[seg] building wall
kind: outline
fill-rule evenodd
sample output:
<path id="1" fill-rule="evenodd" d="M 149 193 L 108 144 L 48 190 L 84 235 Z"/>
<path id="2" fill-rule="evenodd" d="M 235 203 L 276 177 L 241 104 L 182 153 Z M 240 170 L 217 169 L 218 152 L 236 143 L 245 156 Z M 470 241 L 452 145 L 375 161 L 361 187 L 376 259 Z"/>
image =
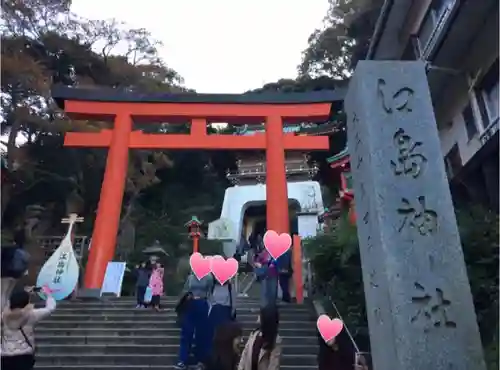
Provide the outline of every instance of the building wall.
<path id="1" fill-rule="evenodd" d="M 246 210 L 250 207 L 266 203 L 266 185 L 262 184 L 254 185 L 234 186 L 226 189 L 225 195 L 220 218 L 229 220 L 232 225 L 231 231 L 232 233 L 230 239 L 235 241 L 240 240 Z M 314 181 L 304 181 L 302 182 L 288 182 L 288 200 L 300 204 L 300 211 L 305 212 L 315 209 L 318 213 L 324 209 L 321 189 L 319 183 Z M 292 210 L 289 215 L 293 215 Z"/>
<path id="2" fill-rule="evenodd" d="M 483 98 L 482 93 L 477 91 L 476 86 L 498 57 L 498 3 L 495 12 L 490 11 L 494 6 L 494 1 L 483 0 L 480 7 L 471 3 L 465 4 L 456 0 L 422 0 L 412 2 L 409 8 L 403 7 L 404 1 L 397 7 L 393 7 L 382 36 L 387 39 L 391 28 L 398 24 L 404 35 L 412 34 L 418 36 L 417 40 L 409 40 L 406 46 L 402 46 L 400 42 L 383 42 L 378 46 L 397 59 L 414 59 L 420 57 L 410 52 L 411 56 L 406 55 L 414 43 L 418 41 L 422 55 L 431 65 L 440 68 L 449 68 L 450 72 L 443 70 L 430 70 L 428 78 L 436 115 L 443 156 L 447 155 L 456 143 L 464 166 L 483 145 L 480 138 L 487 128 L 488 124 L 498 118 L 498 110 L 499 89 L 498 85 L 490 98 L 495 104 L 489 111 L 491 118 L 484 126 L 478 101 Z M 471 106 L 477 131 L 472 137 L 468 137 L 463 111 L 469 103 Z M 430 40 L 431 48 L 425 49 L 426 43 Z M 385 59 L 375 53 L 374 59 Z M 407 13 L 402 12 L 407 8 Z"/>
<path id="3" fill-rule="evenodd" d="M 492 76 L 491 70 L 498 72 L 499 44 L 499 0 L 471 0 L 467 1 L 451 0 L 387 1 L 392 5 L 385 16 L 381 14 L 379 21 L 382 26 L 380 34 L 375 33 L 371 45 L 373 52 L 369 55 L 369 59 L 380 60 L 388 59 L 397 60 L 426 60 L 429 64 L 428 81 L 432 97 L 443 155 L 446 164 L 449 180 L 467 185 L 470 200 L 486 203 L 498 210 L 498 164 L 498 132 L 499 110 L 500 88 L 498 81 L 498 73 Z"/>
<path id="4" fill-rule="evenodd" d="M 480 139 L 480 135 L 479 130 L 470 140 L 468 137 L 464 117 L 462 114 L 463 109 L 466 107 L 467 103 L 461 105 L 451 122 L 452 124 L 442 125 L 439 131 L 439 135 L 443 157 L 448 154 L 454 145 L 457 144 L 459 149 L 460 156 L 462 160 L 462 165 L 466 164 L 482 146 Z"/>

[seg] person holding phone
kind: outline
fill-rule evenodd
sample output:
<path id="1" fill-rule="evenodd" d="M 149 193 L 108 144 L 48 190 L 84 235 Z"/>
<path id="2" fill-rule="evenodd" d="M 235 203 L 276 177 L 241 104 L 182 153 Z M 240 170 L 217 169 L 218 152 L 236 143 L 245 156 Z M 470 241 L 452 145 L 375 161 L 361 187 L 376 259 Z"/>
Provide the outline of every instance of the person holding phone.
<path id="1" fill-rule="evenodd" d="M 338 336 L 328 341 L 324 340 L 319 332 L 317 332 L 318 344 L 318 355 L 317 359 L 318 363 L 318 370 L 333 370 L 331 369 L 340 370 L 367 370 L 363 368 L 356 368 L 355 366 L 356 350 L 350 341 L 349 337 L 345 331 L 342 331 Z"/>
<path id="2" fill-rule="evenodd" d="M 4 370 L 30 370 L 34 368 L 35 360 L 35 342 L 34 327 L 39 321 L 48 316 L 56 309 L 56 302 L 51 294 L 52 292 L 47 286 L 40 289 L 31 288 L 14 291 L 10 297 L 9 306 L 2 314 L 1 368 Z M 30 303 L 31 293 L 38 290 L 42 291 L 46 296 L 46 304 L 44 308 L 35 309 Z"/>

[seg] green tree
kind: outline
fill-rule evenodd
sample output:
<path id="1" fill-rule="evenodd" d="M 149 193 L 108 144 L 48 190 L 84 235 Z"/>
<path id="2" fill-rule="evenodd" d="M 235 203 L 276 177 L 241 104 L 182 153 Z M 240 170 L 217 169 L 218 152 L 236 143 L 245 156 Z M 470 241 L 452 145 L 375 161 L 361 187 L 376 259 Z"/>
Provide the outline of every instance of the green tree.
<path id="1" fill-rule="evenodd" d="M 303 52 L 302 61 L 299 67 L 299 75 L 313 77 L 326 76 L 338 80 L 343 80 L 348 78 L 358 60 L 363 58 L 366 53 L 383 0 L 329 0 L 329 9 L 324 21 L 325 26 L 320 29 L 316 29 L 310 36 L 308 41 L 309 45 Z"/>
<path id="2" fill-rule="evenodd" d="M 344 215 L 331 230 L 304 242 L 306 252 L 312 263 L 318 288 L 328 297 L 334 297 L 334 301 L 343 317 L 349 329 L 353 332 L 357 342 L 364 351 L 369 349 L 369 338 L 360 258 L 356 227 L 349 224 Z M 487 356 L 489 369 L 498 369 L 498 284 L 499 262 L 498 256 L 499 218 L 495 213 L 476 206 L 469 205 L 456 210 L 457 220 L 475 308 L 483 345 Z"/>

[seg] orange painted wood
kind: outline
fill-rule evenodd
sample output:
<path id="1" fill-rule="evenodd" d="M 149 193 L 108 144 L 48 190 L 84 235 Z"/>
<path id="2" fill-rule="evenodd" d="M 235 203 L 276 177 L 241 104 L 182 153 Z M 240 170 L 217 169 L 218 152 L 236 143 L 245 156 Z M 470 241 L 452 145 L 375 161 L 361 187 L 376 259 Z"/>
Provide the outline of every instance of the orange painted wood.
<path id="1" fill-rule="evenodd" d="M 92 247 L 89 251 L 88 261 L 86 268 L 84 282 L 85 287 L 91 289 L 101 289 L 105 274 L 108 262 L 113 260 L 115 250 L 116 242 L 126 178 L 128 167 L 129 151 L 128 147 L 132 125 L 132 121 L 129 115 L 117 115 L 116 120 L 115 129 L 112 134 L 100 196 L 92 237 Z"/>
<path id="2" fill-rule="evenodd" d="M 88 119 L 100 119 L 107 118 L 112 121 L 114 116 L 118 114 L 129 114 L 133 116 L 135 121 L 141 121 L 140 117 L 147 118 L 188 117 L 203 117 L 207 119 L 215 119 L 224 121 L 224 119 L 233 120 L 239 117 L 243 118 L 250 117 L 264 119 L 269 116 L 280 116 L 284 118 L 296 118 L 327 119 L 330 113 L 331 103 L 295 104 L 205 104 L 183 103 L 133 103 L 76 101 L 68 100 L 65 103 L 65 112 L 71 117 L 76 117 Z"/>
<path id="3" fill-rule="evenodd" d="M 250 136 L 224 135 L 215 135 L 197 136 L 181 134 L 176 135 L 160 134 L 145 134 L 140 131 L 135 131 L 130 134 L 129 149 L 194 149 L 207 150 L 230 149 L 253 150 L 262 150 L 266 149 L 266 139 L 265 134 L 260 133 Z M 64 145 L 74 147 L 109 147 L 113 131 L 104 129 L 100 132 L 96 133 L 69 132 L 65 134 Z M 285 150 L 294 150 L 298 151 L 307 150 L 328 150 L 329 146 L 329 139 L 325 136 L 297 136 L 292 133 L 283 134 L 283 146 Z"/>
<path id="4" fill-rule="evenodd" d="M 303 272 L 302 259 L 302 254 L 301 239 L 299 235 L 294 235 L 293 238 L 292 257 L 293 261 L 293 276 L 294 284 L 296 291 L 296 297 L 297 303 L 302 304 L 304 301 L 304 294 L 303 290 L 304 288 L 303 277 L 302 270 Z"/>
<path id="5" fill-rule="evenodd" d="M 200 237 L 196 236 L 194 237 L 193 238 L 193 253 L 195 253 L 199 252 L 199 238 Z"/>
<path id="6" fill-rule="evenodd" d="M 207 120 L 202 118 L 194 118 L 191 123 L 191 127 L 190 131 L 191 137 L 203 140 L 206 140 L 207 132 Z"/>
<path id="7" fill-rule="evenodd" d="M 267 228 L 280 234 L 289 232 L 289 212 L 285 161 L 285 150 L 284 143 L 283 126 L 281 117 L 272 116 L 267 118 L 265 128 L 266 148 L 266 212 Z"/>

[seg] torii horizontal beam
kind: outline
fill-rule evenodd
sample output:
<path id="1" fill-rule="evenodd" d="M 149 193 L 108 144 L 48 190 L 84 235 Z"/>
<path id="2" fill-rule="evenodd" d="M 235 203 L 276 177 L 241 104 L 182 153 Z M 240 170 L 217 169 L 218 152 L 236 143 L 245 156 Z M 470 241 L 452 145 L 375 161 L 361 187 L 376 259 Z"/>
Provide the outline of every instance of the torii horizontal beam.
<path id="1" fill-rule="evenodd" d="M 129 137 L 129 148 L 134 149 L 189 149 L 212 150 L 221 150 L 222 148 L 230 150 L 266 150 L 266 135 L 258 133 L 252 136 L 222 135 L 166 134 L 145 134 L 140 131 L 133 131 Z M 64 145 L 74 147 L 109 147 L 111 143 L 113 131 L 107 129 L 97 133 L 90 133 L 70 132 L 65 135 Z M 329 142 L 328 137 L 314 136 L 297 136 L 292 133 L 283 135 L 283 146 L 285 150 L 299 151 L 328 150 L 329 146 Z"/>
<path id="2" fill-rule="evenodd" d="M 253 123 L 271 116 L 280 116 L 284 122 L 295 122 L 299 121 L 320 122 L 326 121 L 329 117 L 332 104 L 341 103 L 345 94 L 345 89 L 331 91 L 327 90 L 304 93 L 278 93 L 274 92 L 239 94 L 192 94 L 144 93 L 121 91 L 114 89 L 106 89 L 74 88 L 63 86 L 55 86 L 52 90 L 52 96 L 59 106 L 71 117 L 75 119 L 90 119 L 108 121 L 112 121 L 118 112 L 128 113 L 136 122 L 162 122 L 167 116 L 169 122 L 185 122 L 186 118 L 199 117 L 205 118 L 209 121 L 226 122 L 236 124 Z"/>

